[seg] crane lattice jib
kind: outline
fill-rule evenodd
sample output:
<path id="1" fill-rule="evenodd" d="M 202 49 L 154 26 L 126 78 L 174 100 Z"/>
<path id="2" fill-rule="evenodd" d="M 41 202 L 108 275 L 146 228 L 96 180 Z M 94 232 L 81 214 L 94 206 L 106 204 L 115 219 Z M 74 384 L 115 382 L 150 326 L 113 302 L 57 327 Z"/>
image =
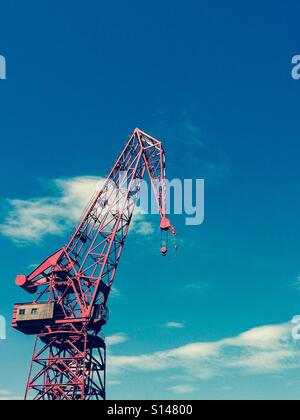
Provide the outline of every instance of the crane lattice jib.
<path id="1" fill-rule="evenodd" d="M 25 396 L 37 399 L 105 399 L 105 343 L 100 333 L 103 326 L 108 321 L 107 301 L 112 288 L 118 265 L 145 175 L 148 172 L 160 216 L 160 224 L 163 240 L 161 250 L 163 256 L 167 255 L 167 233 L 175 234 L 175 230 L 166 216 L 166 173 L 165 156 L 162 143 L 140 130 L 136 129 L 107 177 L 89 204 L 86 211 L 68 244 L 45 260 L 41 265 L 28 276 L 18 275 L 15 283 L 30 293 L 37 295 L 33 303 L 15 305 L 13 320 L 13 327 L 24 333 L 37 335 L 37 339 Z"/>

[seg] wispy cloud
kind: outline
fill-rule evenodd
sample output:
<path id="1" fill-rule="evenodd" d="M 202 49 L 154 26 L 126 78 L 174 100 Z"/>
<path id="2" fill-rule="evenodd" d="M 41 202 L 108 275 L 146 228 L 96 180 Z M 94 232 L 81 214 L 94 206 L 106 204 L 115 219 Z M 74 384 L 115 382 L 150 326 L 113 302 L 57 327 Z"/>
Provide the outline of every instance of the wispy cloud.
<path id="1" fill-rule="evenodd" d="M 62 236 L 74 226 L 79 220 L 92 197 L 100 187 L 103 179 L 90 176 L 83 176 L 66 179 L 57 179 L 49 181 L 45 184 L 47 188 L 46 194 L 42 196 L 25 199 L 12 199 L 6 200 L 7 208 L 7 213 L 5 218 L 0 223 L 0 234 L 7 237 L 16 242 L 23 243 L 29 242 L 34 243 L 38 243 L 48 235 Z M 142 213 L 138 212 L 133 221 L 131 231 L 141 235 L 149 235 L 154 232 L 151 223 L 147 221 Z"/>
<path id="2" fill-rule="evenodd" d="M 196 387 L 195 389 L 192 385 L 175 385 L 177 386 L 170 387 L 169 390 L 175 394 L 178 395 L 190 394 L 196 391 Z"/>
<path id="3" fill-rule="evenodd" d="M 69 179 L 56 179 L 48 182 L 47 186 L 48 194 L 44 196 L 31 198 L 25 200 L 17 199 L 7 200 L 9 210 L 7 216 L 0 226 L 0 233 L 17 242 L 38 242 L 47 235 L 62 235 L 72 224 L 78 220 L 84 209 L 87 205 L 91 197 L 95 192 L 96 187 L 100 180 L 94 177 L 83 176 Z M 52 194 L 49 195 L 50 190 Z"/>
<path id="4" fill-rule="evenodd" d="M 122 297 L 122 293 L 121 293 L 120 289 L 114 286 L 113 287 L 111 290 L 110 295 L 111 298 L 118 298 Z"/>
<path id="5" fill-rule="evenodd" d="M 208 127 L 208 122 L 210 119 L 203 115 L 197 108 L 191 106 L 181 110 L 159 109 L 155 116 L 157 131 L 163 133 L 164 137 L 171 140 L 178 146 L 182 145 L 182 150 L 177 158 L 177 162 L 189 160 L 189 170 L 197 170 L 197 175 L 213 184 L 217 184 L 230 175 L 231 171 L 218 140 L 213 140 L 213 135 Z M 199 153 L 201 153 L 201 159 L 199 159 Z"/>
<path id="6" fill-rule="evenodd" d="M 11 391 L 4 389 L 0 389 L 0 396 L 2 397 L 4 396 L 8 396 L 12 394 Z"/>
<path id="7" fill-rule="evenodd" d="M 109 346 L 113 346 L 121 344 L 126 342 L 127 340 L 128 342 L 128 338 L 127 334 L 123 333 L 119 333 L 114 335 L 106 337 L 106 344 Z"/>
<path id="8" fill-rule="evenodd" d="M 14 393 L 9 390 L 4 389 L 0 389 L 0 401 L 15 400 L 20 400 L 24 399 L 20 396 L 14 395 Z"/>
<path id="9" fill-rule="evenodd" d="M 184 284 L 174 289 L 173 288 L 173 293 L 180 294 L 184 293 L 185 294 L 192 294 L 203 295 L 207 293 L 207 292 L 211 290 L 212 286 L 211 284 L 206 282 L 199 281 L 197 282 L 192 282 Z"/>
<path id="10" fill-rule="evenodd" d="M 121 383 L 123 382 L 116 380 L 109 380 L 108 378 L 107 383 L 107 385 L 111 386 L 115 386 L 123 384 Z"/>
<path id="11" fill-rule="evenodd" d="M 140 235 L 145 236 L 151 235 L 155 232 L 155 228 L 151 222 L 145 220 L 145 215 L 140 209 L 136 209 L 134 213 L 134 217 L 130 232 L 133 232 Z"/>
<path id="12" fill-rule="evenodd" d="M 175 114 L 169 111 L 171 110 L 159 109 L 155 116 L 156 118 L 156 124 L 161 131 L 168 133 L 168 137 L 174 140 L 178 143 L 183 143 L 186 147 L 195 149 L 195 146 L 202 149 L 206 147 L 207 138 L 207 134 L 203 128 L 199 123 L 193 116 L 190 110 L 186 109 Z"/>
<path id="13" fill-rule="evenodd" d="M 292 284 L 292 288 L 298 291 L 300 291 L 300 276 L 297 276 L 293 283 Z"/>
<path id="14" fill-rule="evenodd" d="M 194 380 L 202 380 L 226 374 L 226 372 L 242 372 L 246 374 L 272 374 L 293 368 L 300 367 L 299 352 L 291 337 L 290 325 L 286 324 L 257 327 L 238 336 L 213 342 L 201 342 L 188 344 L 184 346 L 160 352 L 131 356 L 110 356 L 108 361 L 111 372 L 117 375 L 125 371 L 139 371 L 143 372 L 176 370 L 177 374 L 184 373 Z"/>
<path id="15" fill-rule="evenodd" d="M 181 329 L 185 328 L 185 323 L 183 322 L 168 322 L 164 324 L 164 327 L 171 329 Z"/>

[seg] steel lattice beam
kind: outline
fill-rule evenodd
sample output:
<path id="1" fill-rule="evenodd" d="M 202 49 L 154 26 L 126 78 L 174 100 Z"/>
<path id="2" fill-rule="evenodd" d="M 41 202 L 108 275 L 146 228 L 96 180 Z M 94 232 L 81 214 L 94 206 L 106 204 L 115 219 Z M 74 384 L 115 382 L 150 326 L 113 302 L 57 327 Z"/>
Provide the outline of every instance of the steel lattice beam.
<path id="1" fill-rule="evenodd" d="M 165 154 L 161 143 L 140 130 L 136 129 L 101 187 L 92 199 L 72 237 L 65 247 L 49 257 L 35 270 L 28 276 L 17 276 L 17 285 L 37 296 L 32 304 L 17 304 L 14 311 L 13 326 L 26 334 L 36 334 L 37 338 L 25 398 L 58 400 L 63 399 L 105 399 L 105 344 L 100 335 L 101 330 L 108 320 L 107 301 L 111 290 L 145 174 L 148 173 L 155 196 L 161 220 L 160 227 L 164 235 L 176 233 L 166 216 Z M 161 254 L 166 255 L 167 248 L 163 245 Z M 27 309 L 32 314 L 26 315 Z"/>

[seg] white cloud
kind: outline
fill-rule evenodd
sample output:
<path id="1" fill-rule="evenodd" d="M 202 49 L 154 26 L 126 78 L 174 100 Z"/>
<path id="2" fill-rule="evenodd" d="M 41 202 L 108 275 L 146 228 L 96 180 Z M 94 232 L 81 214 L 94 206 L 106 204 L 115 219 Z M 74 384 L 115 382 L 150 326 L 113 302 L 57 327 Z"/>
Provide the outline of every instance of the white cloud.
<path id="1" fill-rule="evenodd" d="M 109 367 L 115 376 L 125 371 L 139 371 L 148 372 L 153 371 L 176 370 L 178 374 L 183 373 L 192 379 L 207 379 L 216 376 L 223 375 L 226 371 L 235 372 L 242 372 L 246 374 L 261 374 L 276 373 L 293 368 L 300 367 L 299 354 L 295 343 L 291 338 L 291 327 L 287 324 L 260 327 L 252 329 L 238 336 L 213 342 L 203 342 L 193 343 L 169 350 L 147 354 L 131 356 L 118 356 L 110 355 L 108 362 Z"/>
<path id="2" fill-rule="evenodd" d="M 143 236 L 147 236 L 152 235 L 155 231 L 155 227 L 152 225 L 154 224 L 149 221 L 145 220 L 145 211 L 139 207 L 136 207 L 134 212 L 134 216 L 132 222 L 130 232 L 135 232 L 133 233 L 139 234 Z"/>
<path id="3" fill-rule="evenodd" d="M 0 225 L 0 234 L 20 243 L 31 242 L 39 243 L 46 235 L 53 235 L 62 236 L 73 227 L 76 225 L 91 199 L 99 188 L 103 180 L 95 177 L 86 176 L 64 179 L 57 179 L 50 181 L 46 184 L 47 190 L 47 195 L 25 199 L 10 199 L 5 201 L 8 207 L 8 213 Z M 154 230 L 151 223 L 145 220 L 145 215 L 138 211 L 132 222 L 132 227 L 131 231 L 141 235 L 148 235 L 152 234 Z"/>
<path id="4" fill-rule="evenodd" d="M 174 329 L 181 329 L 185 328 L 185 324 L 182 322 L 167 322 L 167 323 L 163 325 L 167 328 Z"/>
<path id="5" fill-rule="evenodd" d="M 128 342 L 128 336 L 124 333 L 119 333 L 114 335 L 106 337 L 106 344 L 109 346 L 113 346 L 121 344 L 126 342 L 127 340 Z"/>
<path id="6" fill-rule="evenodd" d="M 113 298 L 119 298 L 123 295 L 122 294 L 118 287 L 113 286 L 112 290 L 111 288 L 110 297 Z"/>
<path id="7" fill-rule="evenodd" d="M 8 396 L 12 394 L 11 391 L 4 389 L 0 389 L 0 396 Z"/>
<path id="8" fill-rule="evenodd" d="M 23 398 L 19 396 L 14 395 L 10 390 L 2 389 L 0 389 L 0 401 L 17 400 L 22 400 Z"/>
<path id="9" fill-rule="evenodd" d="M 299 291 L 300 291 L 300 276 L 298 276 L 294 282 L 292 286 L 293 286 L 293 288 Z"/>
<path id="10" fill-rule="evenodd" d="M 179 385 L 171 387 L 168 389 L 174 393 L 174 394 L 179 395 L 186 394 L 190 394 L 196 391 L 196 390 L 193 386 L 189 385 Z"/>
<path id="11" fill-rule="evenodd" d="M 92 196 L 95 192 L 99 179 L 92 177 L 85 176 L 68 179 L 58 179 L 50 181 L 48 187 L 55 194 L 42 197 L 36 197 L 25 200 L 16 199 L 8 200 L 9 212 L 6 218 L 0 226 L 0 233 L 18 242 L 38 242 L 47 235 L 62 235 L 73 223 L 77 222 Z"/>
<path id="12" fill-rule="evenodd" d="M 152 223 L 150 222 L 144 221 L 139 218 L 135 218 L 134 220 L 133 227 L 131 231 L 136 232 L 134 233 L 140 234 L 144 236 L 152 235 L 153 234 L 155 230 Z"/>
<path id="13" fill-rule="evenodd" d="M 107 385 L 111 386 L 115 386 L 123 384 L 121 383 L 123 382 L 116 380 L 107 380 Z"/>
<path id="14" fill-rule="evenodd" d="M 281 348 L 283 343 L 289 338 L 290 332 L 290 327 L 289 329 L 285 323 L 281 325 L 271 326 L 265 326 L 257 328 L 252 329 L 234 338 L 222 340 L 223 345 L 231 346 L 244 347 L 251 347 L 264 350 L 269 350 Z"/>

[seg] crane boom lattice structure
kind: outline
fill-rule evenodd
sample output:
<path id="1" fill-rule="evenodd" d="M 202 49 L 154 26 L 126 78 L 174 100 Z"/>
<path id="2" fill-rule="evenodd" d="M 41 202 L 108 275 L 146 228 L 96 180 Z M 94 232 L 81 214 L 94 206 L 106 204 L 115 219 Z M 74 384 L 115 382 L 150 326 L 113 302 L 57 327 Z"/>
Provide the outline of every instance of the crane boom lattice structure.
<path id="1" fill-rule="evenodd" d="M 16 284 L 37 297 L 33 302 L 14 305 L 13 327 L 28 335 L 36 335 L 36 339 L 26 391 L 25 399 L 46 400 L 100 400 L 106 398 L 106 351 L 105 340 L 101 333 L 102 328 L 108 321 L 107 301 L 112 288 L 117 269 L 145 174 L 149 175 L 155 196 L 161 220 L 162 243 L 161 250 L 163 257 L 167 254 L 168 233 L 175 234 L 175 230 L 166 216 L 166 189 L 165 156 L 162 143 L 136 128 L 105 181 L 92 199 L 87 210 L 67 245 L 49 257 L 35 270 L 29 276 L 17 275 Z"/>

